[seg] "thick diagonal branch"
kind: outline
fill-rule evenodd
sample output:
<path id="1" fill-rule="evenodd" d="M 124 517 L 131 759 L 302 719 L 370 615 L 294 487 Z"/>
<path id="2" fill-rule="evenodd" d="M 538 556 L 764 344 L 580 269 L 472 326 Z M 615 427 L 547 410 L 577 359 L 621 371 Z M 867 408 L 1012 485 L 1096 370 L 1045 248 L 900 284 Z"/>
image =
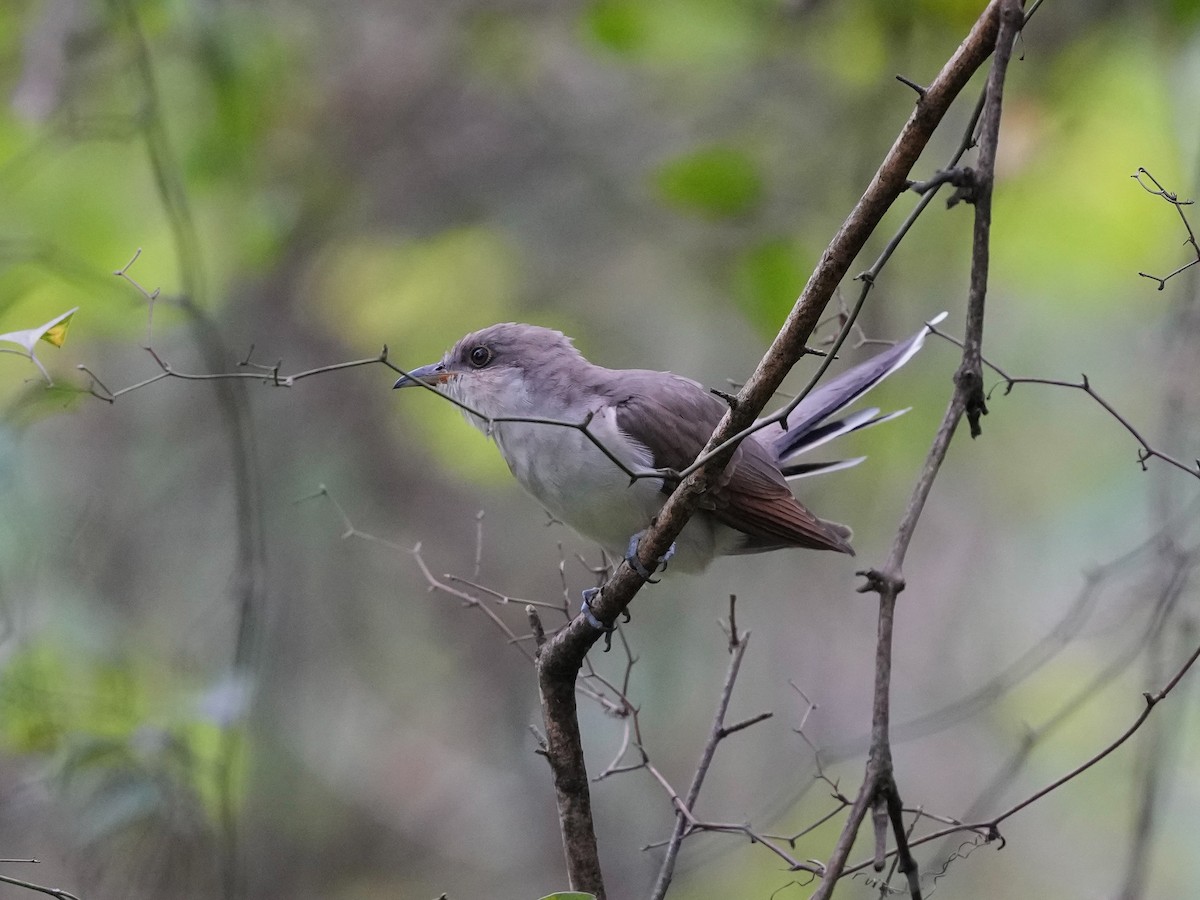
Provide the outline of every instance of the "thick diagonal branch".
<path id="1" fill-rule="evenodd" d="M 896 198 L 906 189 L 910 171 L 952 102 L 995 48 L 999 25 L 999 0 L 992 0 L 966 38 L 918 100 L 914 110 L 866 190 L 831 241 L 774 342 L 718 426 L 705 449 L 706 454 L 752 423 L 798 359 L 838 284 L 845 278 L 853 261 Z M 547 731 L 547 752 L 553 767 L 571 888 L 604 896 L 593 830 L 578 725 L 574 720 L 573 683 L 587 651 L 600 635 L 581 615 L 540 648 L 538 674 Z M 644 562 L 664 555 L 691 516 L 710 481 L 726 467 L 736 447 L 730 446 L 681 482 L 642 541 L 638 554 Z M 622 564 L 591 604 L 592 613 L 604 623 L 613 623 L 645 582 L 629 564 Z M 565 768 L 579 764 L 579 770 L 568 777 Z M 571 723 L 559 721 L 559 716 L 570 716 Z"/>

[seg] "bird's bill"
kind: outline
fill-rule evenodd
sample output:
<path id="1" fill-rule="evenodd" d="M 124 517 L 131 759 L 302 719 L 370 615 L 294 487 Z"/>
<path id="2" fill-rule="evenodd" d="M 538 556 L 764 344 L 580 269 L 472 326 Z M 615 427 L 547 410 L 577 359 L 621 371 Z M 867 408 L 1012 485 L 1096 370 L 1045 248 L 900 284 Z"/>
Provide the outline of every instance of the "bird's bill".
<path id="1" fill-rule="evenodd" d="M 448 370 L 442 362 L 438 362 L 420 367 L 411 371 L 406 375 L 397 380 L 393 386 L 394 389 L 424 385 L 434 387 L 445 383 L 453 377 L 453 373 Z"/>

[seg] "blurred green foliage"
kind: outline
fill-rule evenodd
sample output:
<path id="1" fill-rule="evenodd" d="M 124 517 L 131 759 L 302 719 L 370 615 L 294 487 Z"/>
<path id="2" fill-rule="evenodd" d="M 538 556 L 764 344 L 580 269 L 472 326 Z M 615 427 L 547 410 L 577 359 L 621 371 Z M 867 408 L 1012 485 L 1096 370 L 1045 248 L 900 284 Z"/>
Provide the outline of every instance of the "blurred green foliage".
<path id="1" fill-rule="evenodd" d="M 775 328 L 794 304 L 815 260 L 815 254 L 806 253 L 794 241 L 776 238 L 749 248 L 735 264 L 733 279 L 733 291 L 747 317 L 765 333 Z"/>
<path id="2" fill-rule="evenodd" d="M 471 226 L 445 231 L 427 240 L 404 243 L 380 236 L 363 236 L 332 247 L 316 262 L 307 307 L 326 329 L 388 344 L 393 359 L 409 368 L 437 360 L 459 335 L 447 334 L 446 321 L 462 323 L 462 332 L 514 317 L 520 283 L 520 268 L 513 244 L 493 229 Z M 435 457 L 452 460 L 462 477 L 484 481 L 496 480 L 508 471 L 486 440 L 464 437 L 462 416 L 448 405 L 422 398 L 405 398 L 415 410 L 393 420 L 394 428 L 407 430 L 419 416 L 422 432 Z"/>
<path id="3" fill-rule="evenodd" d="M 0 333 L 31 328 L 78 304 L 69 343 L 41 356 L 57 386 L 47 391 L 28 360 L 0 353 L 0 753 L 6 792 L 37 780 L 40 801 L 0 815 L 6 845 L 70 861 L 86 851 L 134 873 L 118 885 L 63 862 L 97 896 L 203 896 L 231 797 L 256 897 L 535 896 L 563 879 L 544 763 L 529 751 L 537 694 L 524 661 L 477 611 L 435 595 L 409 555 L 336 538 L 350 527 L 323 503 L 295 503 L 328 482 L 355 526 L 404 550 L 422 544 L 433 579 L 450 570 L 501 594 L 575 604 L 595 556 L 513 491 L 498 454 L 445 403 L 389 391 L 396 374 L 379 365 L 325 375 L 289 389 L 242 382 L 240 438 L 225 419 L 230 401 L 208 383 L 163 381 L 106 404 L 89 397 L 82 362 L 116 389 L 152 376 L 145 297 L 111 274 L 143 248 L 130 276 L 155 291 L 153 349 L 182 372 L 211 370 L 194 336 L 208 327 L 224 342 L 223 370 L 247 375 L 246 352 L 288 371 L 378 354 L 407 369 L 437 359 L 462 333 L 502 320 L 529 320 L 564 328 L 596 362 L 670 368 L 718 387 L 744 376 L 787 314 L 819 255 L 913 106 L 896 73 L 925 82 L 963 37 L 982 2 L 603 0 L 578 6 L 42 2 L 0 6 Z M 1136 276 L 1181 264 L 1179 216 L 1127 177 L 1142 164 L 1183 195 L 1193 190 L 1196 2 L 1044 5 L 1012 65 L 1003 125 L 985 352 L 1017 372 L 1063 378 L 1096 371 L 1108 399 L 1186 457 L 1192 416 L 1161 413 L 1157 398 L 1190 357 L 1161 349 L 1170 298 Z M 1126 435 L 1084 399 L 1025 388 L 994 393 L 981 440 L 956 444 L 914 548 L 902 624 L 898 718 L 951 703 L 1053 629 L 1082 568 L 1137 543 L 1155 514 Z M 758 569 L 720 564 L 703 580 L 666 580 L 633 616 L 635 698 L 653 721 L 645 737 L 669 778 L 687 777 L 710 719 L 724 644 L 711 623 L 736 591 L 758 635 L 738 696 L 758 708 L 794 709 L 790 679 L 821 698 L 813 741 L 848 745 L 858 733 L 875 623 L 836 561 L 783 554 Z M 1027 733 L 1114 655 L 1155 592 L 1140 581 L 1112 590 L 1068 654 L 968 722 L 897 748 L 907 798 L 957 815 Z M 846 442 L 863 467 L 800 487 L 816 510 L 854 524 L 864 559 L 881 556 L 945 400 L 956 351 L 932 339 L 921 357 L 870 401 L 910 415 Z M 1048 801 L 1050 812 L 1005 837 L 1056 848 L 1054 865 L 958 860 L 945 889 L 991 897 L 1110 892 L 1121 863 L 1089 855 L 1125 838 L 1135 766 L 1119 754 L 1120 777 Z M 960 332 L 971 210 L 934 205 L 875 286 L 861 337 L 895 339 L 944 308 Z M 790 731 L 762 731 L 721 752 L 703 803 L 801 828 L 829 810 L 823 791 L 808 791 L 811 755 Z M 655 861 L 640 849 L 670 831 L 671 807 L 634 774 L 596 785 L 596 806 L 613 896 L 644 895 Z M 686 848 L 676 894 L 695 900 L 802 890 L 753 847 Z M 1096 749 L 1154 673 L 1125 671 L 1011 788 L 1026 791 Z M 1158 897 L 1187 895 L 1187 812 L 1172 811 L 1155 875 Z M 248 687 L 229 672 L 243 609 L 252 604 L 263 628 L 251 645 Z M 957 146 L 974 87 L 913 174 L 927 178 Z M 620 728 L 596 711 L 589 732 L 600 755 L 620 744 Z M 865 268 L 913 203 L 906 197 L 851 272 Z M 165 170 L 155 172 L 145 141 L 152 121 L 166 131 Z M 200 270 L 196 317 L 180 304 L 184 263 Z M 805 837 L 805 856 L 827 853 L 837 825 Z M 520 602 L 495 607 L 519 635 L 528 628 Z M 181 866 L 163 845 L 196 849 L 203 863 Z M 849 785 L 862 771 L 857 756 L 834 774 Z M 1200 778 L 1181 752 L 1180 790 Z"/>
<path id="4" fill-rule="evenodd" d="M 1028 217 L 1035 226 L 997 230 L 996 259 L 1010 281 L 1030 291 L 1054 291 L 1060 315 L 1102 311 L 1125 302 L 1112 285 L 1129 282 L 1170 243 L 1171 214 L 1166 205 L 1145 202 L 1147 195 L 1129 178 L 1140 164 L 1159 173 L 1181 172 L 1184 163 L 1171 136 L 1174 116 L 1170 88 L 1155 69 L 1154 57 L 1160 52 L 1154 42 L 1098 32 L 1072 45 L 1051 67 L 1037 97 L 1018 97 L 1006 122 L 1005 190 L 996 197 L 997 223 Z M 1080 70 L 1089 73 L 1085 83 L 1077 77 Z M 1111 115 L 1114 103 L 1124 114 Z"/>
<path id="5" fill-rule="evenodd" d="M 762 180 L 752 159 L 745 153 L 730 147 L 709 147 L 697 150 L 663 164 L 656 174 L 656 185 L 663 198 L 673 205 L 714 218 L 737 216 L 751 211 L 761 200 L 763 192 Z"/>
<path id="6" fill-rule="evenodd" d="M 650 66 L 673 70 L 685 66 L 692 72 L 745 65 L 753 56 L 767 31 L 772 4 L 763 0 L 749 3 L 732 0 L 671 0 L 650 4 L 627 0 L 596 0 L 583 16 L 588 35 L 605 49 Z"/>
<path id="7" fill-rule="evenodd" d="M 83 656 L 60 637 L 33 640 L 5 661 L 0 674 L 0 707 L 5 710 L 0 736 L 7 753 L 48 757 L 54 778 L 80 807 L 80 823 L 87 842 L 105 840 L 132 823 L 168 820 L 180 814 L 178 803 L 184 794 L 195 813 L 216 818 L 221 800 L 213 773 L 220 760 L 220 746 L 225 737 L 220 724 L 200 715 L 198 706 L 181 713 L 177 706 L 190 690 L 144 657 Z"/>

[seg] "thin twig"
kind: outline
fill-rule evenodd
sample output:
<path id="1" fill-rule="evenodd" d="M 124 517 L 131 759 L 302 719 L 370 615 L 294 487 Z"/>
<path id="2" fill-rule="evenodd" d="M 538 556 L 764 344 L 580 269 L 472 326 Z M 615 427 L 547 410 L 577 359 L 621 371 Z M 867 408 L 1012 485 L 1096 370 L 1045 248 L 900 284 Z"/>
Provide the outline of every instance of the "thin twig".
<path id="1" fill-rule="evenodd" d="M 1192 200 L 1180 200 L 1176 194 L 1167 190 L 1142 166 L 1131 177 L 1147 192 L 1160 197 L 1173 206 L 1179 215 L 1188 235 L 1185 244 L 1191 246 L 1194 258 L 1165 276 L 1157 276 L 1139 271 L 1139 276 L 1158 282 L 1157 290 L 1161 291 L 1165 289 L 1167 281 L 1200 263 L 1200 244 L 1182 207 L 1194 204 Z M 1146 181 L 1152 183 L 1147 186 Z"/>
<path id="2" fill-rule="evenodd" d="M 985 358 L 981 358 L 984 365 L 1000 376 L 1006 395 L 1017 385 L 1025 384 L 1049 386 L 1081 391 L 1091 398 L 1128 432 L 1140 446 L 1137 461 L 1144 471 L 1147 461 L 1156 458 L 1194 477 L 1200 478 L 1200 459 L 1196 460 L 1195 465 L 1189 465 L 1152 446 L 1133 423 L 1092 387 L 1090 378 L 1083 373 L 1079 382 L 1048 378 L 1013 376 L 996 364 Z M 930 324 L 929 329 L 934 334 L 962 348 L 962 341 Z"/>
<path id="3" fill-rule="evenodd" d="M 45 886 L 4 875 L 0 875 L 0 882 L 23 888 L 32 891 L 42 893 L 63 900 L 82 900 L 78 896 L 65 890 L 57 888 L 52 888 Z"/>

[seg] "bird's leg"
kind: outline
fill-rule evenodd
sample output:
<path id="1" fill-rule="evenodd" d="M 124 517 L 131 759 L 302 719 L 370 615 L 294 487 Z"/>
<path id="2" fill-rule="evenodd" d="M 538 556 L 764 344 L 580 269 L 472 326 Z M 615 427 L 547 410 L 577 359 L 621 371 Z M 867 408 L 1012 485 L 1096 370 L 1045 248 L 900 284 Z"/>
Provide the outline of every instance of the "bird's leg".
<path id="1" fill-rule="evenodd" d="M 625 559 L 638 575 L 649 583 L 658 583 L 651 577 L 655 571 L 665 570 L 669 561 L 674 555 L 676 551 L 676 546 L 673 542 L 665 554 L 659 557 L 653 571 L 647 570 L 638 557 L 637 553 L 639 543 L 645 532 L 641 531 L 632 536 L 626 551 Z"/>

